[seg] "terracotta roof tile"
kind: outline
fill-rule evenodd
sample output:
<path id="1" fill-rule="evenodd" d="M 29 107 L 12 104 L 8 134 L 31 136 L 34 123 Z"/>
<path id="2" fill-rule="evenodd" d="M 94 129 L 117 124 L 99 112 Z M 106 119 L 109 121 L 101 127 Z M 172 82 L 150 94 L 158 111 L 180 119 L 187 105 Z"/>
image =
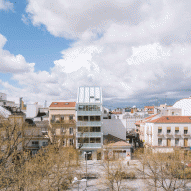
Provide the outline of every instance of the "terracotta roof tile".
<path id="1" fill-rule="evenodd" d="M 130 146 L 132 145 L 128 143 L 123 141 L 119 141 L 117 142 L 108 144 L 107 146 Z"/>
<path id="2" fill-rule="evenodd" d="M 75 107 L 76 106 L 76 102 L 52 102 L 50 106 L 48 107 Z"/>
<path id="3" fill-rule="evenodd" d="M 147 122 L 152 123 L 191 123 L 191 116 L 163 116 L 161 117 Z"/>

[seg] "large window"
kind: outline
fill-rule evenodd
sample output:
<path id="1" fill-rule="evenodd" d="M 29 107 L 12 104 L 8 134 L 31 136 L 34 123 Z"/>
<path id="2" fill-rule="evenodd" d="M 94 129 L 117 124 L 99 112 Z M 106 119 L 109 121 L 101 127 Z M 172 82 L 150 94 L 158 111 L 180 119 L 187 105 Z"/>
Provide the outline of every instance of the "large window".
<path id="1" fill-rule="evenodd" d="M 73 120 L 73 115 L 69 115 L 69 120 Z"/>
<path id="2" fill-rule="evenodd" d="M 175 146 L 179 146 L 179 139 L 177 137 L 175 140 Z"/>
<path id="3" fill-rule="evenodd" d="M 188 127 L 184 127 L 184 134 L 188 134 Z"/>
<path id="4" fill-rule="evenodd" d="M 90 127 L 90 132 L 101 132 L 101 128 L 99 127 Z"/>
<path id="5" fill-rule="evenodd" d="M 69 142 L 70 146 L 73 146 L 73 139 L 69 139 Z"/>
<path id="6" fill-rule="evenodd" d="M 158 146 L 162 146 L 162 138 L 159 138 L 158 141 Z"/>
<path id="7" fill-rule="evenodd" d="M 69 129 L 69 134 L 72 135 L 73 135 L 73 128 L 71 126 Z"/>

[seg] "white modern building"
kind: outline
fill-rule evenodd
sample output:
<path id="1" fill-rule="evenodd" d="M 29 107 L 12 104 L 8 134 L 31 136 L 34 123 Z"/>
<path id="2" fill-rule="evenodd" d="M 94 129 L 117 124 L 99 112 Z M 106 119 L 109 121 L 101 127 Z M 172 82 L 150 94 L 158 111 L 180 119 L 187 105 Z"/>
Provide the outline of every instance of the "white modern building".
<path id="1" fill-rule="evenodd" d="M 157 150 L 162 152 L 173 151 L 173 148 L 178 147 L 188 148 L 191 147 L 191 116 L 162 116 L 162 117 L 149 121 L 148 120 L 145 124 L 144 134 L 145 144 L 154 148 Z"/>
<path id="2" fill-rule="evenodd" d="M 76 134 L 76 148 L 81 150 L 82 152 L 82 157 L 85 158 L 87 157 L 87 160 L 97 160 L 101 159 L 101 155 L 99 151 L 99 149 L 101 149 L 103 145 L 103 139 L 102 118 L 102 91 L 100 87 L 80 87 L 78 88 L 77 99 L 76 107 L 77 113 Z"/>
<path id="3" fill-rule="evenodd" d="M 187 98 L 185 98 L 178 101 L 173 105 L 174 108 L 178 108 L 182 109 L 182 116 L 191 116 L 191 97 Z"/>

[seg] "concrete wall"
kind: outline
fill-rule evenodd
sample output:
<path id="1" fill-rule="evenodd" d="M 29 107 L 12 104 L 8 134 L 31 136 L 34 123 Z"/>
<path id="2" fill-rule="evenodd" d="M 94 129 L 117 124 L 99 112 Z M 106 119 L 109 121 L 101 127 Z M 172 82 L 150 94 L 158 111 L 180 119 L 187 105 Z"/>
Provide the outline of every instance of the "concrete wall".
<path id="1" fill-rule="evenodd" d="M 106 135 L 110 134 L 121 139 L 126 140 L 126 133 L 125 120 L 115 119 L 103 119 L 103 124 L 102 126 L 103 130 L 103 134 Z"/>
<path id="2" fill-rule="evenodd" d="M 38 105 L 36 104 L 29 104 L 27 105 L 26 118 L 33 118 L 37 116 L 38 112 Z"/>

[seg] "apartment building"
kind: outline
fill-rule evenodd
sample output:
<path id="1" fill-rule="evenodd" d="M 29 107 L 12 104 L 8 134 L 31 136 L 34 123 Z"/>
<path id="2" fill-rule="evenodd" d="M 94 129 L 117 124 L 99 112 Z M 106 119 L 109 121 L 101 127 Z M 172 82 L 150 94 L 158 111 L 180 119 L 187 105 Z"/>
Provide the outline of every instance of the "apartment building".
<path id="1" fill-rule="evenodd" d="M 145 139 L 145 143 L 148 147 L 149 146 L 155 147 L 156 150 L 165 151 L 173 151 L 173 147 L 178 147 L 187 148 L 191 146 L 191 116 L 162 116 L 162 117 L 152 120 L 146 122 L 145 125 L 145 133 L 144 131 Z"/>
<path id="2" fill-rule="evenodd" d="M 74 102 L 52 102 L 50 106 L 49 107 L 49 121 L 50 127 L 49 134 L 51 142 L 57 141 L 60 146 L 60 144 L 64 146 L 75 146 L 76 140 L 76 103 Z"/>
<path id="3" fill-rule="evenodd" d="M 80 87 L 78 88 L 77 99 L 76 107 L 77 113 L 76 134 L 76 148 L 81 150 L 81 156 L 84 160 L 87 156 L 87 160 L 97 160 L 101 159 L 101 154 L 97 151 L 102 148 L 103 142 L 102 118 L 102 91 L 100 87 Z"/>

